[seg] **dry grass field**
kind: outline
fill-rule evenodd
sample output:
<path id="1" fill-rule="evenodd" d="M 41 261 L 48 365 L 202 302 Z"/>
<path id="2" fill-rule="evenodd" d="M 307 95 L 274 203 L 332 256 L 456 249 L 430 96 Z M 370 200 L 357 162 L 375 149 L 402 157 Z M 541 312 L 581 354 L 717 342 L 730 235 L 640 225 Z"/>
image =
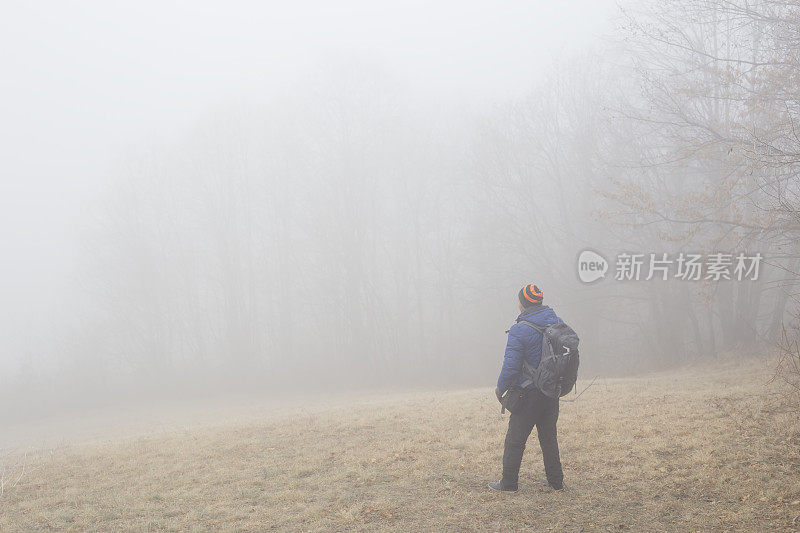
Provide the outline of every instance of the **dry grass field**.
<path id="1" fill-rule="evenodd" d="M 501 415 L 490 389 L 408 394 L 369 398 L 241 420 L 234 413 L 203 425 L 121 438 L 73 442 L 28 453 L 24 476 L 8 479 L 0 500 L 0 530 L 293 530 L 416 530 L 667 531 L 764 531 L 800 529 L 800 424 L 797 416 L 766 395 L 767 363 L 729 363 L 631 379 L 599 380 L 574 403 L 562 403 L 559 431 L 566 490 L 558 493 L 546 488 L 538 443 L 534 436 L 524 458 L 519 493 L 493 493 L 485 482 L 498 478 L 507 416 Z M 21 464 L 21 449 L 5 452 L 6 464 Z"/>

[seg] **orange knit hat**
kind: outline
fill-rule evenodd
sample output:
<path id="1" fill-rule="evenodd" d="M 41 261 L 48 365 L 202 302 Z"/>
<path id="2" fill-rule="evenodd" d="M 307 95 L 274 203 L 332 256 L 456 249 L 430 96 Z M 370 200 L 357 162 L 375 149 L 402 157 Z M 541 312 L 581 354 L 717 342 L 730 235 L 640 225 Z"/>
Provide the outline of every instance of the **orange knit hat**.
<path id="1" fill-rule="evenodd" d="M 541 304 L 543 300 L 543 292 L 534 284 L 529 284 L 521 289 L 518 296 L 521 303 L 524 307 L 527 307 L 536 304 Z"/>

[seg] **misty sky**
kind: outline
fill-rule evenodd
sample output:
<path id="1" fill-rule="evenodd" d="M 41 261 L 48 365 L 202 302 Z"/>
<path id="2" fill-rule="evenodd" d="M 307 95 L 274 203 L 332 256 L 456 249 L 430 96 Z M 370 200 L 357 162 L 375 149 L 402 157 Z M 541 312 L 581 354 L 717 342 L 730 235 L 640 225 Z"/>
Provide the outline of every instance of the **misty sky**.
<path id="1" fill-rule="evenodd" d="M 0 347 L 13 332 L 43 318 L 50 307 L 66 305 L 58 300 L 81 251 L 81 212 L 88 202 L 97 201 L 117 162 L 123 155 L 176 136 L 195 120 L 230 103 L 261 100 L 341 63 L 379 70 L 419 97 L 459 105 L 499 101 L 523 94 L 552 62 L 591 46 L 609 27 L 616 3 L 612 0 L 483 2 L 188 2 L 36 2 L 3 0 L 0 21 L 0 281 Z M 1 364 L 22 355 L 0 353 Z"/>

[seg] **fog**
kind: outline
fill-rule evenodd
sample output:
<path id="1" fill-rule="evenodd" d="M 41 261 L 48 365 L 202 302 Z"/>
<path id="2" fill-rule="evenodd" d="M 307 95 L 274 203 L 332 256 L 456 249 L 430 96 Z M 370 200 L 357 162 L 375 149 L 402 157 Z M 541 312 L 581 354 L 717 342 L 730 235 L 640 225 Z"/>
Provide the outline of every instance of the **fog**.
<path id="1" fill-rule="evenodd" d="M 736 130 L 737 110 L 706 107 L 717 95 L 703 93 L 687 74 L 679 88 L 652 73 L 690 71 L 697 54 L 678 55 L 647 38 L 648 17 L 665 17 L 655 7 L 644 15 L 620 9 L 614 1 L 447 3 L 302 2 L 292 3 L 138 2 L 4 2 L 0 27 L 0 295 L 0 375 L 5 419 L 21 420 L 75 405 L 101 406 L 116 399 L 247 390 L 275 394 L 301 390 L 332 391 L 413 387 L 490 386 L 500 367 L 508 327 L 517 316 L 517 291 L 532 281 L 544 289 L 545 300 L 582 335 L 582 377 L 627 374 L 775 342 L 788 312 L 785 265 L 794 264 L 791 231 L 771 223 L 792 217 L 759 218 L 772 195 L 746 196 L 756 178 L 783 173 L 752 141 L 778 112 Z M 757 282 L 617 281 L 580 282 L 576 260 L 588 248 L 611 260 L 620 253 L 774 252 Z M 670 94 L 693 95 L 691 110 L 714 124 L 725 114 L 728 135 L 708 139 Z M 754 54 L 771 51 L 766 35 Z M 703 47 L 712 37 L 703 33 L 693 44 Z M 730 43 L 741 36 L 727 27 Z"/>

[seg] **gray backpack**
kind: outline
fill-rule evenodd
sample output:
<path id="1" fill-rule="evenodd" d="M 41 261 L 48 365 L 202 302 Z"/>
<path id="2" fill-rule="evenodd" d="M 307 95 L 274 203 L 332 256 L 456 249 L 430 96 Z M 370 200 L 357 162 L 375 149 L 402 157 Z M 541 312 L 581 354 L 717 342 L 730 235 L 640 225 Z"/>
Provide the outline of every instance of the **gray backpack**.
<path id="1" fill-rule="evenodd" d="M 562 322 L 545 326 L 541 326 L 522 319 L 521 323 L 533 328 L 542 334 L 542 355 L 538 367 L 534 368 L 523 360 L 523 375 L 525 379 L 521 386 L 526 387 L 532 383 L 538 389 L 548 397 L 556 399 L 569 393 L 576 383 L 579 363 L 578 337 L 574 330 L 566 324 Z"/>

